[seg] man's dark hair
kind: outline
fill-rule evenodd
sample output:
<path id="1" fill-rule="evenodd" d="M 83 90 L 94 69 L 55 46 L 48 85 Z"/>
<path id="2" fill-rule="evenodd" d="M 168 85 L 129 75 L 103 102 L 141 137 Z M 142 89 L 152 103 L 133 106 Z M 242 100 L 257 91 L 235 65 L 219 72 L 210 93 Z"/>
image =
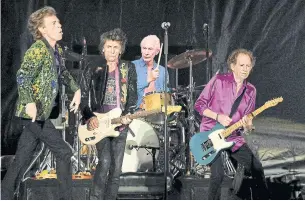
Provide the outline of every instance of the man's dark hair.
<path id="1" fill-rule="evenodd" d="M 116 28 L 114 29 L 104 33 L 100 36 L 100 40 L 99 49 L 102 54 L 103 52 L 104 44 L 105 44 L 107 40 L 119 41 L 121 45 L 121 53 L 122 55 L 125 51 L 125 47 L 127 42 L 127 38 L 125 33 L 119 28 Z"/>

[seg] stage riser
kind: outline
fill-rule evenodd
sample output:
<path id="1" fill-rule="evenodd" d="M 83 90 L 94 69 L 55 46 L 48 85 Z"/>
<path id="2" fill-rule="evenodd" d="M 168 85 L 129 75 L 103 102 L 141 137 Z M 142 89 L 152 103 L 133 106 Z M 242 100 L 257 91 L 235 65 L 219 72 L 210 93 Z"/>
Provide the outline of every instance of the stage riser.
<path id="1" fill-rule="evenodd" d="M 133 200 L 140 199 L 163 199 L 164 188 L 161 175 L 147 175 L 129 175 L 121 178 L 118 199 L 129 199 Z M 176 178 L 173 186 L 169 189 L 168 198 L 172 200 L 208 200 L 208 193 L 209 179 L 203 179 L 193 176 L 183 176 L 185 177 Z M 58 190 L 58 184 L 56 180 L 29 180 L 22 184 L 19 199 L 36 200 L 53 200 L 59 199 Z M 295 181 L 295 184 L 282 182 L 273 179 L 272 182 L 268 177 L 267 182 L 272 200 L 286 199 L 284 200 L 294 199 L 297 197 L 302 197 L 301 192 L 302 194 L 305 190 L 301 187 L 304 186 L 304 181 Z M 240 199 L 239 198 L 250 200 L 253 192 L 253 196 L 258 193 L 252 188 L 252 194 L 250 188 L 254 183 L 250 180 L 245 180 L 242 187 L 240 198 L 234 196 L 228 191 L 231 187 L 231 180 L 226 178 L 222 184 L 221 195 L 221 200 Z M 90 191 L 92 184 L 92 180 L 73 180 L 73 200 L 85 200 L 89 199 Z"/>
<path id="2" fill-rule="evenodd" d="M 118 199 L 162 199 L 164 191 L 164 173 L 138 173 L 125 173 L 121 175 L 120 179 L 120 183 Z M 58 181 L 54 179 L 36 180 L 30 179 L 22 184 L 21 190 L 22 190 L 20 199 L 39 200 L 48 200 L 59 199 L 58 190 Z M 72 199 L 79 199 L 84 200 L 89 199 L 90 195 L 90 189 L 92 186 L 92 180 L 73 180 L 73 195 Z M 167 176 L 167 183 L 168 191 L 171 191 L 172 178 Z"/>

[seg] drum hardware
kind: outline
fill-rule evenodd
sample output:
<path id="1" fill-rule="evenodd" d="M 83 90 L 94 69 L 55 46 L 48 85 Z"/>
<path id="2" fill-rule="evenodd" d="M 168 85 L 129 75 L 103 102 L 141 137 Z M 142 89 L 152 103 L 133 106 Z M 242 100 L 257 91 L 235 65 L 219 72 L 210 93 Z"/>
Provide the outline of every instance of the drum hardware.
<path id="1" fill-rule="evenodd" d="M 168 156 L 168 138 L 167 123 L 168 125 L 167 118 L 167 96 L 165 96 L 164 101 L 165 101 L 164 108 L 165 106 L 164 121 L 164 135 L 165 139 L 164 144 L 164 186 L 164 197 L 163 197 L 166 201 L 168 193 L 167 190 L 167 179 L 169 163 Z M 167 92 L 168 90 L 168 78 L 167 80 L 168 74 L 168 28 L 170 27 L 170 23 L 168 22 L 163 22 L 161 25 L 161 26 L 164 30 L 164 62 L 165 68 L 164 87 L 164 92 Z"/>
<path id="2" fill-rule="evenodd" d="M 195 162 L 194 167 L 194 171 L 195 175 L 196 175 L 206 178 L 210 178 L 210 174 L 211 174 L 210 168 L 209 166 L 205 166 L 197 163 L 198 162 Z"/>
<path id="3" fill-rule="evenodd" d="M 80 172 L 81 166 L 80 168 L 81 164 L 80 165 L 81 161 L 81 153 L 80 155 L 81 147 L 81 143 L 78 137 L 78 126 L 80 123 L 79 118 L 80 114 L 79 116 L 79 111 L 75 114 L 76 118 L 75 116 L 74 132 L 74 138 L 73 147 L 76 153 L 77 153 L 77 157 L 75 161 L 77 164 L 77 166 L 76 173 Z"/>
<path id="4" fill-rule="evenodd" d="M 84 166 L 82 161 L 81 160 L 81 146 L 80 141 L 78 138 L 78 133 L 77 129 L 80 122 L 79 120 L 81 115 L 79 110 L 74 114 L 75 116 L 74 125 L 73 144 L 74 154 L 72 157 L 72 163 L 73 171 L 77 174 L 84 170 Z M 78 71 L 77 82 L 78 83 L 80 83 L 81 79 L 81 74 L 83 71 L 83 65 L 81 64 L 84 64 L 83 60 L 85 60 L 84 54 L 84 48 L 82 51 L 82 55 L 80 55 L 71 51 L 70 52 L 66 46 L 65 49 L 65 54 L 67 58 L 68 61 L 72 61 L 79 62 L 80 70 Z"/>
<path id="5" fill-rule="evenodd" d="M 209 59 L 212 53 L 211 52 L 212 51 L 209 51 L 209 25 L 206 23 L 204 23 L 203 27 L 203 31 L 206 41 L 206 43 L 205 52 L 209 52 L 209 53 L 210 54 L 206 54 L 207 59 L 206 68 L 206 79 L 208 82 L 211 78 L 212 74 L 212 68 L 210 68 L 209 61 Z"/>
<path id="6" fill-rule="evenodd" d="M 213 52 L 209 51 L 208 55 L 206 50 L 199 49 L 195 49 L 193 50 L 187 50 L 187 51 L 172 58 L 168 63 L 168 67 L 174 69 L 181 69 L 190 67 L 190 62 L 189 64 L 190 59 L 192 61 L 192 65 L 195 65 L 200 63 L 207 59 L 207 57 L 212 55 L 212 53 Z"/>
<path id="7" fill-rule="evenodd" d="M 30 170 L 39 158 L 43 151 L 45 147 L 45 145 L 42 141 L 41 143 L 41 147 L 38 153 L 34 159 L 32 161 L 24 173 L 22 177 L 22 182 L 25 182 L 26 180 L 32 178 L 30 177 L 26 177 L 26 176 Z"/>
<path id="8" fill-rule="evenodd" d="M 63 84 L 63 80 L 61 79 L 62 90 L 61 91 L 61 109 L 62 125 L 63 127 L 62 132 L 62 136 L 65 141 L 66 137 L 66 124 L 67 120 L 66 116 L 67 112 L 66 104 L 65 104 L 68 99 L 68 97 L 65 91 L 65 85 Z M 64 48 L 65 50 L 63 54 L 62 60 L 61 64 L 64 69 L 66 68 L 65 63 L 66 59 L 67 47 L 65 46 Z"/>
<path id="9" fill-rule="evenodd" d="M 159 148 L 160 146 L 159 138 L 154 129 L 150 124 L 142 120 L 134 119 L 129 126 L 130 130 L 132 130 L 135 135 L 134 138 L 128 130 L 126 141 L 124 156 L 122 166 L 122 172 L 139 172 L 137 171 L 144 172 L 151 171 L 153 168 L 153 163 L 152 158 L 148 157 L 149 151 L 145 149 L 135 149 L 135 147 L 144 147 Z M 155 159 L 159 154 L 159 149 L 153 149 L 156 150 Z"/>
<path id="10" fill-rule="evenodd" d="M 80 55 L 77 53 L 71 51 L 67 49 L 66 48 L 65 53 L 66 59 L 67 61 L 78 62 L 82 59 L 81 55 Z"/>
<path id="11" fill-rule="evenodd" d="M 153 170 L 155 173 L 156 169 L 156 150 L 158 150 L 161 148 L 159 147 L 154 147 L 143 145 L 145 146 L 129 145 L 129 149 L 136 149 L 138 151 L 139 149 L 143 149 L 147 150 L 147 153 L 148 151 L 147 156 L 148 154 L 149 153 L 150 155 L 151 153 L 152 158 Z M 150 153 L 148 149 L 151 149 L 151 151 Z"/>
<path id="12" fill-rule="evenodd" d="M 189 140 L 191 137 L 195 132 L 195 127 L 194 123 L 195 119 L 194 112 L 194 106 L 193 95 L 196 88 L 195 86 L 194 88 L 193 73 L 193 65 L 199 64 L 200 63 L 207 59 L 212 53 L 211 51 L 207 51 L 199 49 L 195 49 L 193 50 L 189 50 L 181 54 L 176 56 L 169 61 L 168 63 L 168 67 L 174 69 L 180 69 L 189 67 L 189 84 L 187 88 L 176 92 L 177 96 L 181 95 L 183 96 L 179 99 L 186 98 L 187 98 L 187 102 L 186 106 L 187 112 L 188 132 L 186 140 L 186 155 L 189 157 L 186 157 L 187 175 L 189 175 L 192 173 L 190 172 L 194 170 L 194 161 L 189 148 Z"/>
<path id="13" fill-rule="evenodd" d="M 181 173 L 185 173 L 185 169 L 186 165 L 185 163 L 186 157 L 185 150 L 186 152 L 185 135 L 185 128 L 181 122 L 180 123 L 180 118 L 176 120 L 176 124 L 168 126 L 169 134 L 168 132 L 169 142 L 168 148 L 169 158 L 169 170 L 170 172 L 174 177 Z M 159 139 L 160 137 L 160 143 L 163 144 L 164 142 L 164 137 L 162 130 L 159 130 L 160 134 Z M 159 159 L 162 160 L 164 159 Z"/>
<path id="14" fill-rule="evenodd" d="M 81 122 L 80 123 L 81 115 L 80 110 L 78 110 L 75 115 L 74 132 L 74 138 L 73 147 L 77 156 L 74 155 L 74 163 L 77 163 L 77 167 L 75 171 L 76 172 L 75 174 L 76 178 L 84 178 L 81 176 L 87 177 L 89 176 L 88 171 L 89 173 L 93 165 L 97 159 L 95 156 L 97 154 L 90 154 L 96 152 L 94 148 L 90 146 L 87 146 L 86 166 L 84 164 L 81 157 L 82 156 L 81 152 L 84 147 L 81 143 L 78 136 L 78 128 Z M 77 83 L 81 83 L 82 78 L 83 80 L 83 75 L 84 69 L 87 64 L 87 46 L 85 37 L 83 37 L 83 44 L 82 53 L 81 55 L 68 51 L 68 53 L 70 61 L 77 61 L 79 62 L 80 70 L 78 71 L 77 82 Z M 89 100 L 88 104 L 91 109 L 91 95 L 89 90 Z M 89 161 L 92 160 L 92 162 Z"/>
<path id="15" fill-rule="evenodd" d="M 172 167 L 175 167 L 175 169 L 172 169 L 173 175 L 175 176 L 180 172 L 181 172 L 185 173 L 186 169 L 186 158 L 187 154 L 186 149 L 188 147 L 184 146 L 186 145 L 186 135 L 185 131 L 186 129 L 183 123 L 184 118 L 183 117 L 179 117 L 181 118 L 178 118 L 176 126 L 176 131 L 180 131 L 181 142 L 177 148 L 176 146 L 176 152 L 173 152 L 177 155 L 173 156 L 172 155 L 172 159 L 175 162 L 171 161 Z"/>
<path id="16" fill-rule="evenodd" d="M 160 150 L 162 153 L 164 144 L 163 125 L 154 125 L 147 122 L 143 119 L 135 119 L 130 125 L 130 130 L 127 136 L 124 157 L 122 167 L 122 172 L 163 172 L 163 168 L 159 170 L 160 167 L 163 167 L 164 157 L 160 155 Z M 171 125 L 168 127 L 169 135 L 169 145 L 168 149 L 169 155 L 169 172 L 172 176 L 176 176 L 181 173 L 184 174 L 186 165 L 185 164 L 185 130 L 184 123 L 180 123 L 180 117 L 177 123 Z M 130 131 L 134 133 L 135 137 L 132 136 Z M 147 155 L 151 155 L 153 157 L 147 157 Z"/>
<path id="17" fill-rule="evenodd" d="M 134 145 L 129 145 L 129 149 L 134 149 L 134 148 L 138 150 L 139 149 L 143 148 L 144 149 L 157 149 L 157 150 L 161 148 L 157 147 L 147 146 L 146 145 L 142 146 Z"/>

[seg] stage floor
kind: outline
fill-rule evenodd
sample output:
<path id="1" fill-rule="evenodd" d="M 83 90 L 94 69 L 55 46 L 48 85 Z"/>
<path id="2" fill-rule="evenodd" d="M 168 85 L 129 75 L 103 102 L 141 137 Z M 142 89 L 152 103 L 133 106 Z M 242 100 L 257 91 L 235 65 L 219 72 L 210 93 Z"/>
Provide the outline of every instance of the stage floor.
<path id="1" fill-rule="evenodd" d="M 272 185 L 272 191 L 279 191 L 283 192 L 291 189 L 291 183 L 297 180 L 300 187 L 302 196 L 305 197 L 305 124 L 295 122 L 287 120 L 268 117 L 259 117 L 253 120 L 256 129 L 250 135 L 246 136 L 247 142 L 253 151 L 263 164 L 265 174 L 270 185 Z M 88 192 L 91 182 L 88 183 L 79 181 L 77 181 L 81 184 L 76 186 L 75 192 L 78 192 L 77 197 L 84 199 L 88 199 Z M 194 199 L 204 199 L 204 195 L 201 197 L 191 197 L 192 194 L 181 195 L 183 191 L 179 190 L 174 186 L 173 191 L 169 193 L 169 199 L 180 199 L 184 196 L 191 196 L 185 198 Z M 207 190 L 209 179 L 207 178 L 192 177 L 189 181 L 193 186 L 192 182 L 202 185 L 199 190 Z M 135 199 L 154 199 L 154 196 L 150 196 L 146 193 L 146 197 L 139 194 Z M 35 195 L 35 188 L 38 194 L 37 186 L 27 193 L 34 198 L 40 197 Z M 48 189 L 47 186 L 53 186 L 52 183 L 47 182 L 42 192 Z M 182 178 L 175 178 L 172 182 L 176 185 Z M 158 193 L 158 199 L 162 198 L 162 194 Z M 137 190 L 137 188 L 131 186 L 130 189 Z M 134 199 L 131 196 L 122 198 Z M 51 189 L 49 196 L 53 196 Z M 128 193 L 124 192 L 124 196 L 128 196 Z M 276 198 L 281 199 L 281 196 Z"/>

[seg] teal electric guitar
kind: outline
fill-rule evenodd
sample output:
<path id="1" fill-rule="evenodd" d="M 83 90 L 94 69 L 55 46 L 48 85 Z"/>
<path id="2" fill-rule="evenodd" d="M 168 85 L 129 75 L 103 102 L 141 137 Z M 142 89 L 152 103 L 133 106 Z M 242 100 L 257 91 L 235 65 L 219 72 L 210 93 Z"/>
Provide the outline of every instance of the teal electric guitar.
<path id="1" fill-rule="evenodd" d="M 231 148 L 234 144 L 234 142 L 227 142 L 225 139 L 234 131 L 242 126 L 241 119 L 239 121 L 227 128 L 218 123 L 209 131 L 197 133 L 190 140 L 190 148 L 193 155 L 198 164 L 204 165 L 208 165 L 213 162 L 217 155 L 223 150 Z M 252 118 L 256 116 L 262 112 L 266 109 L 277 105 L 278 103 L 283 101 L 283 97 L 279 97 L 272 100 L 268 101 L 262 106 L 246 116 L 248 116 L 248 118 Z"/>

